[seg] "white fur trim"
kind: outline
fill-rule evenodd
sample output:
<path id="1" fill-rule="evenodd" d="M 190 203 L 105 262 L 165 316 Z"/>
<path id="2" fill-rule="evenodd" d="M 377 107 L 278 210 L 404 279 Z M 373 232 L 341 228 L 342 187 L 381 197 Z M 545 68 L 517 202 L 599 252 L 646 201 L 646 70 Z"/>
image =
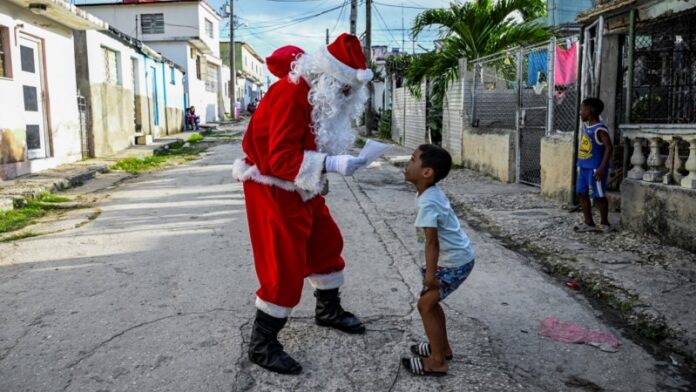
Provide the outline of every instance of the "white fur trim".
<path id="1" fill-rule="evenodd" d="M 320 193 L 326 180 L 326 176 L 321 175 L 321 167 L 319 170 L 319 178 L 317 188 L 312 190 L 307 190 L 301 188 L 293 182 L 280 179 L 276 177 L 262 175 L 259 171 L 256 165 L 251 166 L 242 158 L 235 161 L 232 167 L 233 176 L 237 181 L 242 182 L 250 180 L 262 184 L 270 186 L 275 186 L 290 192 L 298 192 L 301 196 L 303 201 L 308 201 Z M 321 162 L 323 167 L 323 158 Z"/>
<path id="2" fill-rule="evenodd" d="M 343 270 L 327 274 L 313 274 L 309 276 L 309 280 L 312 287 L 315 289 L 325 290 L 338 288 L 343 285 L 344 281 L 344 275 Z"/>
<path id="3" fill-rule="evenodd" d="M 324 165 L 324 161 L 326 157 L 326 154 L 313 151 L 304 151 L 304 157 L 299 171 L 295 179 L 294 183 L 298 188 L 313 192 L 320 192 L 322 188 L 321 176 Z"/>
<path id="4" fill-rule="evenodd" d="M 357 70 L 356 75 L 357 80 L 360 82 L 364 83 L 368 82 L 373 79 L 373 73 L 371 69 L 366 69 L 362 70 Z"/>
<path id="5" fill-rule="evenodd" d="M 273 304 L 269 302 L 263 300 L 258 297 L 257 296 L 255 304 L 256 308 L 267 314 L 276 318 L 287 318 L 290 314 L 292 312 L 292 308 L 285 307 Z"/>
<path id="6" fill-rule="evenodd" d="M 317 62 L 321 70 L 331 75 L 342 82 L 351 85 L 363 84 L 372 79 L 362 80 L 358 75 L 359 71 L 369 71 L 367 70 L 360 70 L 352 68 L 336 58 L 329 52 L 327 47 L 323 46 L 316 54 Z"/>

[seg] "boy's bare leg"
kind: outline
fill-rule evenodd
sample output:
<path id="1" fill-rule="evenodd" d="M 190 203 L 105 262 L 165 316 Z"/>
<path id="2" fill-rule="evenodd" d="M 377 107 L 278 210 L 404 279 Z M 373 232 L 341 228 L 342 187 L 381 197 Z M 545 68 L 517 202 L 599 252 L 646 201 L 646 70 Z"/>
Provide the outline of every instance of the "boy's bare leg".
<path id="1" fill-rule="evenodd" d="M 431 347 L 431 356 L 422 360 L 426 371 L 434 371 L 447 372 L 448 365 L 444 357 L 445 353 L 446 339 L 442 333 L 443 329 L 436 309 L 439 305 L 439 290 L 429 290 L 421 296 L 418 302 L 418 308 L 423 321 L 425 331 Z"/>
<path id="2" fill-rule="evenodd" d="M 440 306 L 439 301 L 436 308 L 436 313 L 440 324 L 442 328 L 442 332 L 441 332 L 444 337 L 445 344 L 444 355 L 447 356 L 452 356 L 453 354 L 451 347 L 449 343 L 447 334 L 446 325 L 446 320 L 444 312 L 441 305 Z"/>
<path id="3" fill-rule="evenodd" d="M 591 203 L 588 194 L 579 194 L 579 198 L 582 209 L 583 210 L 584 220 L 587 225 L 594 226 L 595 224 L 592 216 L 591 207 Z"/>
<path id="4" fill-rule="evenodd" d="M 600 220 L 601 220 L 600 224 L 607 226 L 609 225 L 608 216 L 608 202 L 607 198 L 598 198 L 596 199 L 595 200 L 595 204 L 598 209 L 600 213 Z"/>

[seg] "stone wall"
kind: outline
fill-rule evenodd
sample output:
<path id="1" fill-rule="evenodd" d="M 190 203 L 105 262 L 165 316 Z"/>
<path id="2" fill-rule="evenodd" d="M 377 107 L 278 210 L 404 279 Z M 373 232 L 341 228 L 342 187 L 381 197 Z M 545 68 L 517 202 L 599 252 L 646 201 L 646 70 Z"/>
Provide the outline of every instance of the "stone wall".
<path id="1" fill-rule="evenodd" d="M 541 170 L 541 193 L 545 196 L 561 202 L 572 202 L 572 186 L 574 165 L 573 164 L 573 139 L 572 134 L 560 134 L 542 138 L 540 158 Z"/>
<path id="2" fill-rule="evenodd" d="M 462 166 L 475 170 L 493 177 L 501 181 L 510 183 L 516 181 L 516 167 L 515 130 L 511 129 L 503 129 L 477 128 L 465 127 L 462 133 Z"/>
<path id="3" fill-rule="evenodd" d="M 622 182 L 621 188 L 622 200 L 621 204 L 622 218 L 622 224 L 625 228 L 638 232 L 657 236 L 665 242 L 696 253 L 696 203 L 696 191 L 678 187 L 627 179 Z"/>

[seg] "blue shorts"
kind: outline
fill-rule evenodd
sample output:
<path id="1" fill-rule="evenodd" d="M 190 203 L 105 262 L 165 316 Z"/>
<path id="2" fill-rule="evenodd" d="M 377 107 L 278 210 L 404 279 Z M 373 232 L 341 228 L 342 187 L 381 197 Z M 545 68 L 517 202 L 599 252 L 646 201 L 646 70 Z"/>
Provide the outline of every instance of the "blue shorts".
<path id="1" fill-rule="evenodd" d="M 585 168 L 578 168 L 578 175 L 576 187 L 576 192 L 579 194 L 588 194 L 594 199 L 606 197 L 606 191 L 608 180 L 608 176 L 609 170 L 606 171 L 604 177 L 598 181 L 594 179 L 594 175 L 595 169 Z"/>
<path id="2" fill-rule="evenodd" d="M 456 290 L 468 277 L 473 269 L 474 265 L 474 259 L 472 261 L 462 266 L 453 268 L 442 267 L 438 267 L 436 271 L 436 276 L 440 281 L 440 300 L 443 300 Z M 425 277 L 426 269 L 422 267 L 421 271 L 423 276 Z M 427 291 L 427 288 L 423 288 L 421 295 Z"/>

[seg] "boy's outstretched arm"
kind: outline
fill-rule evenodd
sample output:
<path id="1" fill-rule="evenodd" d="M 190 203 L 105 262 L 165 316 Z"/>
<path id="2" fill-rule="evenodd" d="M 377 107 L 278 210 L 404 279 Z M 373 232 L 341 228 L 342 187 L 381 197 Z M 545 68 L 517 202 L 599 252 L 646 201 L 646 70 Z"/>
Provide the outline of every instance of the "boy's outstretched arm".
<path id="1" fill-rule="evenodd" d="M 439 290 L 439 283 L 436 277 L 436 273 L 439 256 L 439 241 L 437 228 L 429 227 L 423 228 L 425 236 L 425 247 L 426 269 L 425 278 L 423 284 L 429 290 L 433 289 L 435 290 Z"/>
<path id="2" fill-rule="evenodd" d="M 601 164 L 597 169 L 594 176 L 597 181 L 603 178 L 608 167 L 610 161 L 613 154 L 613 145 L 610 137 L 607 131 L 603 130 L 597 130 L 597 136 L 599 140 L 605 148 L 604 153 Z"/>

